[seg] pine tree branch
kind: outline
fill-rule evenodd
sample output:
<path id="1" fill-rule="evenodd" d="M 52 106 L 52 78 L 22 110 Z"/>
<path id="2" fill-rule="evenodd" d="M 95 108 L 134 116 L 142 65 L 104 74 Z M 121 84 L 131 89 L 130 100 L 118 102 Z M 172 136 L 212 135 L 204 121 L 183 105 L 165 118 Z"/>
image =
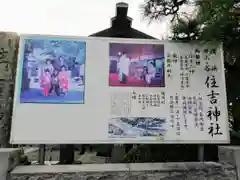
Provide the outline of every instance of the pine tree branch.
<path id="1" fill-rule="evenodd" d="M 167 16 L 173 16 L 172 20 L 176 18 L 178 15 L 179 10 L 182 5 L 187 3 L 189 1 L 187 0 L 149 0 L 144 4 L 142 6 L 143 12 L 143 16 L 147 18 L 151 21 L 153 20 L 160 19 Z"/>

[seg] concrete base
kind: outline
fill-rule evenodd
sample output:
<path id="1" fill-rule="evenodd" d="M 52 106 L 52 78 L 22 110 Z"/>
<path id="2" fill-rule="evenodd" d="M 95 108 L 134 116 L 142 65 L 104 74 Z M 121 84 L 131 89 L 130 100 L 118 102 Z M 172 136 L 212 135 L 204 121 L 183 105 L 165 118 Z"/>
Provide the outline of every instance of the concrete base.
<path id="1" fill-rule="evenodd" d="M 237 180 L 240 170 L 240 147 L 236 146 L 220 146 L 219 149 L 219 163 L 211 162 L 195 162 L 167 163 L 146 163 L 124 164 L 90 164 L 74 165 L 70 165 L 40 166 L 33 165 L 27 166 L 19 166 L 13 169 L 13 170 L 10 174 L 10 179 L 13 180 L 30 180 L 28 179 L 41 180 L 43 179 L 48 180 L 70 180 L 68 179 L 82 180 L 134 180 L 138 179 L 151 180 L 203 180 L 201 179 L 208 180 Z M 0 163 L 5 164 L 8 158 L 1 156 Z M 8 168 L 5 167 L 4 171 L 0 171 L 6 173 Z"/>
<path id="2" fill-rule="evenodd" d="M 240 146 L 220 146 L 219 149 L 218 153 L 219 161 L 223 164 L 228 164 L 232 165 L 235 169 L 237 173 L 238 177 L 239 180 L 240 178 Z"/>
<path id="3" fill-rule="evenodd" d="M 187 163 L 181 162 L 183 163 L 146 163 L 124 164 L 90 164 L 74 165 L 70 165 L 40 166 L 33 165 L 27 166 L 20 166 L 15 168 L 11 173 L 11 180 L 28 180 L 32 179 L 37 180 L 80 180 L 135 180 L 139 179 L 144 180 L 198 180 L 236 180 L 236 172 L 229 165 L 227 168 L 220 164 L 212 162 L 201 163 L 197 162 L 195 163 L 185 162 Z"/>
<path id="4" fill-rule="evenodd" d="M 21 151 L 20 149 L 8 148 L 0 148 L 0 180 L 6 180 L 8 176 L 8 172 L 12 170 L 15 166 L 19 164 Z"/>

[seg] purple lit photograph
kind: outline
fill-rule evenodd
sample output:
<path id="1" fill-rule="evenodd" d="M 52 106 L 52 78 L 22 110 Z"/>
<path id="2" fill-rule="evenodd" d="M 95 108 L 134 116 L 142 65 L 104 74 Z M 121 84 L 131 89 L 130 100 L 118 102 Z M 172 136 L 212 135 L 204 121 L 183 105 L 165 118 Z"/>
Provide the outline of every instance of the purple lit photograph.
<path id="1" fill-rule="evenodd" d="M 110 53 L 109 58 L 110 62 L 109 73 L 109 86 L 117 86 L 138 87 L 165 87 L 164 70 L 164 45 L 160 44 L 140 44 L 114 43 L 110 43 Z"/>
<path id="2" fill-rule="evenodd" d="M 76 40 L 71 40 L 60 38 L 38 37 L 29 37 L 22 39 L 21 44 L 22 48 L 20 52 L 19 79 L 20 84 L 19 91 L 20 103 L 50 103 L 61 104 L 59 103 L 68 104 L 83 104 L 84 102 L 85 57 L 85 42 Z"/>

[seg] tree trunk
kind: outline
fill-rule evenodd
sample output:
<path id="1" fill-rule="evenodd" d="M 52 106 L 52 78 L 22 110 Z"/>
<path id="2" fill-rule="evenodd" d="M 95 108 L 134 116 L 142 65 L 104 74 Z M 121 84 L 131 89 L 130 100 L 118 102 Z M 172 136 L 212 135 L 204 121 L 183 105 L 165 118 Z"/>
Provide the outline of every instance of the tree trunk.
<path id="1" fill-rule="evenodd" d="M 60 164 L 72 164 L 74 161 L 74 145 L 72 144 L 68 144 L 66 145 L 60 145 Z"/>

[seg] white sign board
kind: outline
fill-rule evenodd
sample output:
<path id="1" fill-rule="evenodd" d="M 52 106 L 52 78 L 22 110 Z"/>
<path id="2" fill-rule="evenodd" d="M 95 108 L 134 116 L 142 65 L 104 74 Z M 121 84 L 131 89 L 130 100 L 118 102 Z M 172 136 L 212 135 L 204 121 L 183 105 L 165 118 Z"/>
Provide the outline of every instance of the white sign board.
<path id="1" fill-rule="evenodd" d="M 21 36 L 16 85 L 11 139 L 11 143 L 22 144 L 63 144 L 69 143 L 73 144 L 92 143 L 229 143 L 229 138 L 227 108 L 223 59 L 223 53 L 221 47 L 212 47 L 196 44 L 179 43 L 168 41 L 130 39 L 71 37 L 28 35 Z"/>

